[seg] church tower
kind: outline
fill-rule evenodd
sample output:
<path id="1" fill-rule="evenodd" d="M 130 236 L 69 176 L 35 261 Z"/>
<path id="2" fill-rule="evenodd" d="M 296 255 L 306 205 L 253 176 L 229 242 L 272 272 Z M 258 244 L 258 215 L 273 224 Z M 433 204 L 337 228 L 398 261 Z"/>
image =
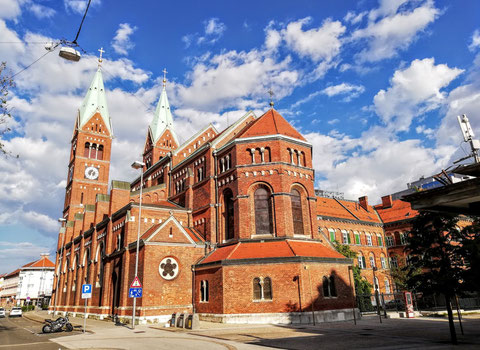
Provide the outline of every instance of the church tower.
<path id="1" fill-rule="evenodd" d="M 166 87 L 166 69 L 164 69 L 163 87 L 154 115 L 154 117 L 148 129 L 143 157 L 146 170 L 169 152 L 177 148 L 179 144 L 173 125 L 173 120 L 167 96 Z"/>
<path id="2" fill-rule="evenodd" d="M 107 105 L 101 68 L 103 50 L 101 48 L 98 68 L 85 97 L 79 109 L 71 142 L 71 148 L 63 216 L 69 221 L 74 220 L 75 213 L 83 213 L 85 204 L 95 205 L 97 194 L 107 194 L 113 133 Z"/>

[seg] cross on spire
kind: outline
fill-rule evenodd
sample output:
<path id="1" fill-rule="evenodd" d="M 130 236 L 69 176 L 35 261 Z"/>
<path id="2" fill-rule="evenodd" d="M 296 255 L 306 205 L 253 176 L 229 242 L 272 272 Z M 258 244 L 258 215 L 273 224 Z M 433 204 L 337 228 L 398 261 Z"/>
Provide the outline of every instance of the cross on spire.
<path id="1" fill-rule="evenodd" d="M 269 105 L 270 105 L 272 109 L 274 105 L 273 99 L 274 93 L 272 89 L 271 88 L 268 91 L 269 96 L 270 94 L 270 101 Z"/>
<path id="2" fill-rule="evenodd" d="M 164 73 L 163 81 L 163 85 L 165 88 L 166 84 L 166 74 L 168 73 L 165 67 L 162 72 Z"/>
<path id="3" fill-rule="evenodd" d="M 100 67 L 103 60 L 102 58 L 103 54 L 105 51 L 104 52 L 103 47 L 101 47 L 98 51 L 100 52 L 99 59 L 98 58 L 98 63 L 99 67 Z"/>

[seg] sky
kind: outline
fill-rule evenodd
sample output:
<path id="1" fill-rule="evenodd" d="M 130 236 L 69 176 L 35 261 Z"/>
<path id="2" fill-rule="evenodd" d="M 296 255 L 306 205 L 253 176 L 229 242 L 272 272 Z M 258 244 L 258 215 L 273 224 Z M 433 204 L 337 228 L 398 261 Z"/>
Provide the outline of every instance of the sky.
<path id="1" fill-rule="evenodd" d="M 17 73 L 41 57 L 37 62 L 14 77 L 16 87 L 9 92 L 8 101 L 14 117 L 9 124 L 12 131 L 0 137 L 7 150 L 20 157 L 0 157 L 0 273 L 9 272 L 47 252 L 54 256 L 64 198 L 71 138 L 77 111 L 97 68 L 98 49 L 104 48 L 103 74 L 114 133 L 110 180 L 132 180 L 137 174 L 130 167 L 132 161 L 140 158 L 148 126 L 161 90 L 162 70 L 167 68 L 167 89 L 177 133 L 182 142 L 205 124 L 213 123 L 220 131 L 251 109 L 259 116 L 268 109 L 269 89 L 274 91 L 275 108 L 313 144 L 316 188 L 343 192 L 348 200 L 368 194 L 370 203 L 379 203 L 381 196 L 405 189 L 407 183 L 437 173 L 468 153 L 456 120 L 457 115 L 467 113 L 474 131 L 480 132 L 480 2 L 475 0 L 451 1 L 434 0 L 240 1 L 158 1 L 93 0 L 78 40 L 83 55 L 79 62 L 67 62 L 58 56 L 58 48 L 48 54 L 44 44 L 74 39 L 86 5 L 85 0 L 0 0 L 0 61 L 6 61 L 11 74 Z"/>

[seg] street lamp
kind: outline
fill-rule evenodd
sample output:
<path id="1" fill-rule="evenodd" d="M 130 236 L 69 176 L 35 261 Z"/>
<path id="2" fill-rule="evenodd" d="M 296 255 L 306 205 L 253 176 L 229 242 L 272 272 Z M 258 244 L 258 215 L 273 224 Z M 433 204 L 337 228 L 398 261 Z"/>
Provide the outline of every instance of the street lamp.
<path id="1" fill-rule="evenodd" d="M 135 161 L 131 166 L 132 168 L 137 169 L 141 169 L 140 183 L 139 204 L 139 215 L 138 219 L 137 240 L 136 248 L 135 269 L 135 279 L 139 278 L 138 277 L 138 262 L 139 248 L 140 230 L 141 220 L 142 200 L 143 178 L 143 171 L 145 163 L 139 161 Z M 133 300 L 132 324 L 132 329 L 136 328 L 135 327 L 136 302 L 136 297 L 134 297 Z"/>
<path id="2" fill-rule="evenodd" d="M 65 237 L 65 232 L 63 232 L 62 239 L 61 251 L 60 253 L 59 264 L 60 268 L 58 273 L 56 286 L 55 295 L 54 306 L 53 315 L 55 316 L 57 304 L 59 283 L 60 279 L 61 267 L 62 264 L 60 259 L 63 258 L 63 253 Z M 58 221 L 59 222 L 62 224 L 62 229 L 64 224 L 67 220 L 65 218 L 59 218 Z"/>
<path id="3" fill-rule="evenodd" d="M 377 310 L 377 315 L 378 313 L 380 323 L 382 323 L 382 322 L 379 305 L 380 300 L 379 299 L 379 295 L 378 284 L 376 283 L 377 279 L 375 273 L 377 271 L 377 267 L 375 266 L 372 267 L 373 273 L 373 280 L 375 295 L 376 306 Z"/>

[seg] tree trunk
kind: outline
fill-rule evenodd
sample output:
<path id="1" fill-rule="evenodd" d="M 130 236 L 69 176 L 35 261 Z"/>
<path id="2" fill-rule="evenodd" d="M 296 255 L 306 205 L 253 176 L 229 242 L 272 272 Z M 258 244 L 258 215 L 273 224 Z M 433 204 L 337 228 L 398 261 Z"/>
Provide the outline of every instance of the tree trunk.
<path id="1" fill-rule="evenodd" d="M 456 334 L 453 317 L 453 314 L 451 304 L 451 297 L 446 294 L 445 293 L 445 298 L 449 324 L 451 337 L 451 341 L 454 345 L 458 344 Z"/>

